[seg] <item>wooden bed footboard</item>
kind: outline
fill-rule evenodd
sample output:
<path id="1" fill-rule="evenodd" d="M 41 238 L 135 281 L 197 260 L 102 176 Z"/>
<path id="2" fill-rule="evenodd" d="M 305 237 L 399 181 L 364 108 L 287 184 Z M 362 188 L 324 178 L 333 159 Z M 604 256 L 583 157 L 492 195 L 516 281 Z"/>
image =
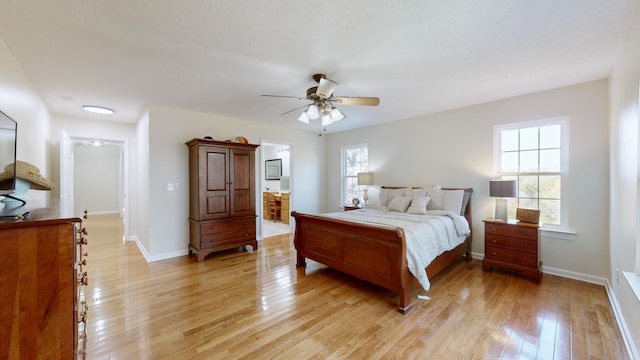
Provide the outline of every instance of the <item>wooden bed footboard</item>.
<path id="1" fill-rule="evenodd" d="M 297 254 L 296 265 L 300 267 L 306 266 L 305 258 L 308 258 L 345 273 L 395 292 L 399 293 L 399 312 L 406 313 L 411 307 L 412 290 L 419 284 L 408 269 L 406 262 L 406 248 L 405 235 L 402 228 L 392 228 L 354 222 L 295 212 L 290 215 L 296 220 L 294 243 Z M 431 279 L 459 258 L 471 260 L 471 234 L 457 247 L 440 255 L 426 268 L 427 274 Z M 471 225 L 471 203 L 470 199 L 464 215 Z M 472 189 L 463 189 L 471 194 Z"/>

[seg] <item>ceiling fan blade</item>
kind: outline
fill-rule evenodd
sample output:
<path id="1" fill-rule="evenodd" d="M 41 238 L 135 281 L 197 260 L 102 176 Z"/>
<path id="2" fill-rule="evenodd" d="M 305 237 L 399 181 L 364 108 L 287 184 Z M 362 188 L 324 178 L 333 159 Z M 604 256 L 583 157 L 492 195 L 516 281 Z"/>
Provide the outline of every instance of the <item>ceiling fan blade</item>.
<path id="1" fill-rule="evenodd" d="M 379 98 L 375 97 L 360 97 L 338 96 L 340 97 L 335 97 L 330 100 L 343 105 L 351 105 L 372 106 L 377 106 L 380 102 Z"/>
<path id="2" fill-rule="evenodd" d="M 305 105 L 298 107 L 281 114 L 281 115 L 285 115 L 294 111 L 301 109 L 310 105 L 311 104 L 305 104 Z"/>
<path id="3" fill-rule="evenodd" d="M 307 98 L 304 98 L 296 96 L 292 96 L 274 95 L 264 95 L 264 94 L 260 96 L 268 97 L 272 97 L 287 98 L 291 98 L 301 100 L 307 100 Z"/>
<path id="4" fill-rule="evenodd" d="M 326 99 L 330 97 L 338 84 L 334 81 L 329 79 L 324 78 L 320 78 L 322 79 L 319 79 L 318 86 L 316 91 L 316 95 L 317 95 L 321 98 Z"/>

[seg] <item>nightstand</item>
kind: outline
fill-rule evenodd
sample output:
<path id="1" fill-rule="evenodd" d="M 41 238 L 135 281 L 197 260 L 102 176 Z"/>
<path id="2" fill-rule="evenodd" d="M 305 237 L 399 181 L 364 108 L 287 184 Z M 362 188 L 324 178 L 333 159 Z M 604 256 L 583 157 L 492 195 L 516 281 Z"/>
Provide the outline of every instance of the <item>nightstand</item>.
<path id="1" fill-rule="evenodd" d="M 358 206 L 349 205 L 345 205 L 344 206 L 343 205 L 344 211 L 348 211 L 360 209 L 362 208 Z"/>
<path id="2" fill-rule="evenodd" d="M 536 283 L 540 283 L 542 272 L 542 263 L 540 260 L 540 250 L 539 225 L 531 223 L 512 221 L 504 221 L 492 219 L 485 219 L 485 256 L 483 260 L 483 271 L 491 271 L 493 267 L 512 270 L 523 274 L 530 277 L 531 281 Z"/>

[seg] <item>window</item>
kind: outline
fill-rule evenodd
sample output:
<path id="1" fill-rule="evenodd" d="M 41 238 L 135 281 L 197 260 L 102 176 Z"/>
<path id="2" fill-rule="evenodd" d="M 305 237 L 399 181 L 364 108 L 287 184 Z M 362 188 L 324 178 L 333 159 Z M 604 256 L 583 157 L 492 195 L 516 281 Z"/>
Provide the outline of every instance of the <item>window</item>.
<path id="1" fill-rule="evenodd" d="M 368 146 L 366 145 L 355 145 L 343 147 L 342 152 L 342 204 L 351 204 L 352 198 L 362 198 L 362 191 L 361 186 L 357 185 L 357 174 L 360 172 L 368 172 Z"/>
<path id="2" fill-rule="evenodd" d="M 566 228 L 567 211 L 563 197 L 562 185 L 565 181 L 567 165 L 566 155 L 567 143 L 566 118 L 553 119 L 499 126 L 495 127 L 494 142 L 494 164 L 496 164 L 496 174 L 504 179 L 516 179 L 518 187 L 517 198 L 509 200 L 509 218 L 515 218 L 516 208 L 540 209 L 540 220 L 546 226 Z"/>

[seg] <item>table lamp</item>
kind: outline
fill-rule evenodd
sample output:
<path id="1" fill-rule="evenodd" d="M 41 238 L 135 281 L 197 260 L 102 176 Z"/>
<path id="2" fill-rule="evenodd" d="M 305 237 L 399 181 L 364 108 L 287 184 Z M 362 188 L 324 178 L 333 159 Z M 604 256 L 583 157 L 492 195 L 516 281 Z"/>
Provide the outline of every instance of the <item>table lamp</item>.
<path id="1" fill-rule="evenodd" d="M 515 180 L 490 180 L 490 196 L 496 198 L 495 213 L 494 218 L 499 220 L 508 221 L 507 208 L 507 197 L 516 197 L 517 192 Z"/>
<path id="2" fill-rule="evenodd" d="M 362 172 L 364 173 L 359 173 L 357 174 L 358 178 L 357 183 L 359 185 L 363 185 L 367 186 L 369 185 L 373 185 L 373 173 L 371 172 Z M 363 190 L 363 197 L 365 207 L 369 198 L 368 195 L 368 190 L 366 186 Z"/>

